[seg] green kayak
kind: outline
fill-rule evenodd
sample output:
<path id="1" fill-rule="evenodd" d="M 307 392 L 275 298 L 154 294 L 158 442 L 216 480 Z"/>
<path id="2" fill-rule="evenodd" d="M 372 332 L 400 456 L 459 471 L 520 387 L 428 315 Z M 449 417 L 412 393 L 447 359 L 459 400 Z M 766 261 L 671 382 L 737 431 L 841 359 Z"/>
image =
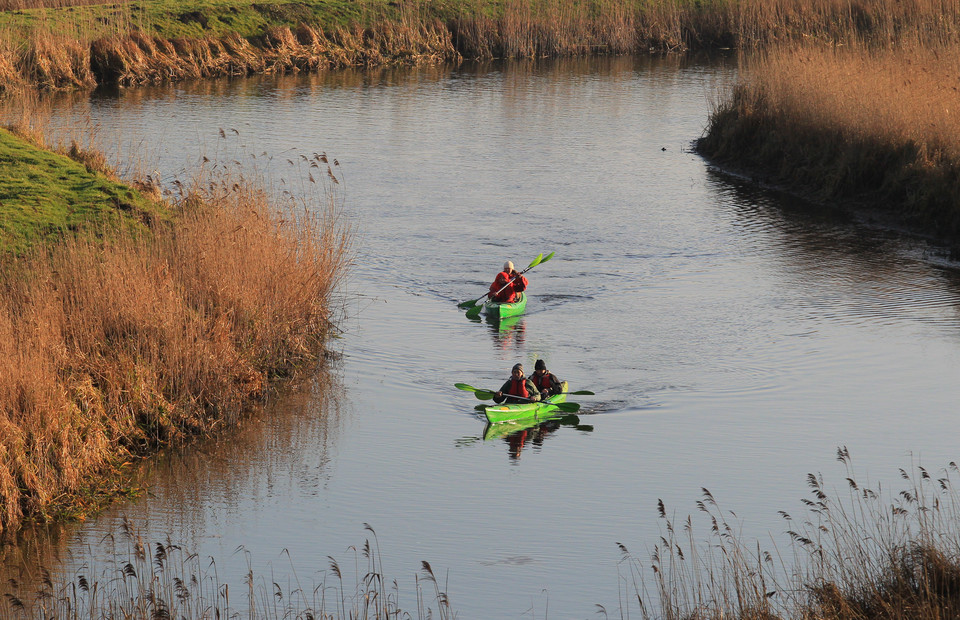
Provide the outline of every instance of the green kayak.
<path id="1" fill-rule="evenodd" d="M 568 388 L 567 382 L 561 382 L 563 392 L 549 397 L 542 402 L 521 403 L 489 406 L 485 408 L 485 414 L 489 423 L 511 422 L 529 419 L 543 419 L 564 414 L 553 404 L 565 402 Z"/>
<path id="2" fill-rule="evenodd" d="M 497 303 L 489 300 L 484 303 L 484 310 L 488 318 L 496 319 L 500 319 L 517 316 L 523 313 L 525 309 L 527 301 L 525 293 L 521 292 L 516 302 L 510 303 Z"/>

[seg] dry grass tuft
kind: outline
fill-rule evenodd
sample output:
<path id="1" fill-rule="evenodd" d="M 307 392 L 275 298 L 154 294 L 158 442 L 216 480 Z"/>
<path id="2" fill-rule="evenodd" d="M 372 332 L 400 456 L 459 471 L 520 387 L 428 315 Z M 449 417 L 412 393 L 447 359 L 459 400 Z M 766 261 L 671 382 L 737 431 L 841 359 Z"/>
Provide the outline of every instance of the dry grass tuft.
<path id="1" fill-rule="evenodd" d="M 24 518 L 47 516 L 56 497 L 77 492 L 94 476 L 121 458 L 194 433 L 208 433 L 235 422 L 246 405 L 263 397 L 274 378 L 290 376 L 318 361 L 333 326 L 332 295 L 349 261 L 349 233 L 342 228 L 333 204 L 275 206 L 260 187 L 225 173 L 218 178 L 206 178 L 175 198 L 175 225 L 155 223 L 149 236 L 123 231 L 100 240 L 80 236 L 5 263 L 0 274 L 0 529 L 13 531 Z M 88 165 L 101 166 L 102 160 L 87 154 Z"/>
<path id="2" fill-rule="evenodd" d="M 707 489 L 697 505 L 711 529 L 707 541 L 696 540 L 692 516 L 676 524 L 661 503 L 658 512 L 666 530 L 654 547 L 648 567 L 643 565 L 622 545 L 621 574 L 626 569 L 629 588 L 621 602 L 621 611 L 628 614 L 631 607 L 639 608 L 642 617 L 687 620 L 734 618 L 745 620 L 799 619 L 804 620 L 937 620 L 957 617 L 960 609 L 960 497 L 954 482 L 960 471 L 954 462 L 936 475 L 917 465 L 912 472 L 900 471 L 907 487 L 893 496 L 860 484 L 855 478 L 848 450 L 839 448 L 837 457 L 847 471 L 842 489 L 829 490 L 820 475 L 808 474 L 809 498 L 802 499 L 806 512 L 799 520 L 780 510 L 790 542 L 788 551 L 762 549 L 758 543 L 743 539 L 732 512 L 723 511 Z"/>
<path id="3" fill-rule="evenodd" d="M 324 570 L 321 582 L 300 587 L 301 580 L 294 572 L 283 589 L 272 574 L 258 574 L 250 565 L 250 555 L 247 551 L 248 570 L 241 584 L 221 581 L 215 559 L 199 556 L 170 541 L 148 543 L 133 524 L 124 519 L 117 540 L 110 536 L 100 543 L 102 553 L 114 559 L 103 566 L 82 565 L 74 574 L 62 577 L 43 568 L 32 568 L 39 575 L 30 580 L 12 578 L 4 582 L 4 597 L 0 601 L 0 613 L 5 617 L 17 615 L 71 619 L 98 617 L 203 619 L 243 617 L 260 618 L 366 618 L 372 620 L 387 620 L 397 618 L 446 619 L 455 617 L 447 593 L 441 589 L 428 563 L 424 562 L 409 596 L 403 598 L 417 607 L 408 609 L 402 606 L 400 581 L 385 574 L 377 535 L 370 525 L 363 524 L 368 536 L 362 545 L 352 546 L 354 566 L 342 566 L 333 556 L 328 556 L 329 572 Z"/>
<path id="4" fill-rule="evenodd" d="M 916 41 L 886 49 L 862 45 L 839 48 L 810 45 L 775 49 L 749 65 L 744 78 L 729 99 L 714 112 L 708 132 L 701 144 L 705 154 L 762 171 L 770 180 L 800 188 L 815 188 L 816 198 L 835 200 L 863 200 L 893 209 L 947 238 L 960 232 L 960 63 L 953 45 L 928 46 Z"/>

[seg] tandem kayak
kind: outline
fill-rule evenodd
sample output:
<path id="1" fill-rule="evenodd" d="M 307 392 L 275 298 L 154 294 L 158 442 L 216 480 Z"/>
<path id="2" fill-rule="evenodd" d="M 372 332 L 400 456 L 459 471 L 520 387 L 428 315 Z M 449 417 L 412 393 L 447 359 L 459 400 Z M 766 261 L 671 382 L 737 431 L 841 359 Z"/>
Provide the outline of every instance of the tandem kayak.
<path id="1" fill-rule="evenodd" d="M 500 319 L 517 316 L 523 313 L 526 307 L 527 299 L 525 293 L 520 292 L 517 301 L 510 303 L 498 303 L 491 300 L 486 301 L 483 306 L 487 317 L 493 319 Z"/>
<path id="2" fill-rule="evenodd" d="M 568 385 L 565 381 L 561 383 L 563 392 L 549 397 L 543 401 L 489 406 L 485 408 L 485 414 L 487 419 L 491 424 L 505 422 L 511 422 L 532 419 L 543 419 L 563 414 L 554 404 L 566 401 Z"/>

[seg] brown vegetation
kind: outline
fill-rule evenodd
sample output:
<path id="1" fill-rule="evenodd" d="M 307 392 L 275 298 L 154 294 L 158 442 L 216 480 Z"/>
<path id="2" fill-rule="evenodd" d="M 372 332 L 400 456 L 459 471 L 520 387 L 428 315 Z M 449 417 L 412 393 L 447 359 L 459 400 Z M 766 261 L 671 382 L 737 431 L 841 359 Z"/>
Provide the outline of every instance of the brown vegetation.
<path id="1" fill-rule="evenodd" d="M 387 64 L 393 62 L 414 62 L 450 60 L 459 58 L 452 46 L 450 33 L 439 23 L 425 24 L 412 28 L 386 23 L 370 31 L 363 29 L 339 29 L 327 36 L 322 29 L 301 25 L 295 29 L 284 27 L 271 27 L 257 46 L 236 34 L 220 39 L 179 39 L 169 40 L 140 32 L 93 41 L 90 52 L 92 72 L 100 83 L 135 85 L 193 78 L 277 72 L 313 71 L 350 66 Z"/>
<path id="2" fill-rule="evenodd" d="M 169 541 L 145 542 L 133 524 L 124 519 L 117 540 L 108 535 L 100 544 L 109 559 L 103 566 L 83 565 L 72 575 L 57 574 L 56 567 L 29 565 L 30 574 L 4 580 L 4 596 L 0 601 L 0 616 L 39 617 L 70 620 L 95 617 L 204 619 L 209 618 L 297 618 L 390 620 L 398 618 L 446 620 L 457 617 L 429 562 L 422 561 L 413 586 L 406 588 L 401 598 L 400 581 L 385 574 L 377 535 L 368 523 L 363 526 L 370 537 L 354 548 L 352 565 L 343 565 L 330 555 L 324 560 L 330 564 L 321 572 L 321 583 L 302 582 L 294 573 L 284 589 L 271 574 L 258 574 L 250 567 L 242 583 L 222 581 L 214 558 L 197 555 Z"/>
<path id="3" fill-rule="evenodd" d="M 332 327 L 331 295 L 348 261 L 349 234 L 339 226 L 334 207 L 291 205 L 278 210 L 259 187 L 225 174 L 182 191 L 175 201 L 175 224 L 155 223 L 149 234 L 115 233 L 98 240 L 88 236 L 67 238 L 54 246 L 5 262 L 0 276 L 0 531 L 13 531 L 24 518 L 45 516 L 64 497 L 75 495 L 106 469 L 126 456 L 192 433 L 205 433 L 235 421 L 248 403 L 262 398 L 275 377 L 289 375 L 319 359 Z"/>
<path id="4" fill-rule="evenodd" d="M 480 6 L 438 9 L 423 1 L 402 2 L 398 13 L 387 17 L 383 10 L 369 9 L 366 22 L 326 29 L 316 24 L 273 25 L 257 36 L 245 38 L 237 34 L 214 34 L 201 38 L 169 38 L 152 32 L 149 22 L 132 28 L 129 14 L 117 23 L 113 34 L 92 36 L 93 29 L 83 29 L 72 37 L 38 27 L 24 47 L 12 32 L 0 34 L 0 84 L 4 90 L 17 90 L 29 85 L 49 89 L 72 89 L 107 83 L 129 85 L 202 77 L 323 69 L 337 67 L 477 58 L 530 57 L 628 53 L 726 47 L 754 49 L 791 41 L 812 41 L 834 44 L 863 40 L 885 45 L 911 37 L 926 41 L 952 39 L 960 34 L 960 5 L 946 0 L 872 0 L 715 0 L 707 3 L 688 0 L 660 0 L 655 2 L 506 0 L 500 7 L 485 13 Z"/>
<path id="5" fill-rule="evenodd" d="M 622 616 L 639 607 L 641 617 L 669 620 L 708 620 L 730 618 L 742 620 L 938 620 L 957 617 L 960 610 L 960 498 L 954 485 L 960 469 L 954 462 L 936 476 L 919 465 L 914 472 L 900 471 L 908 487 L 895 495 L 859 484 L 854 475 L 848 451 L 840 447 L 838 457 L 848 471 L 841 490 L 829 491 L 821 476 L 808 474 L 811 497 L 802 500 L 807 512 L 799 520 L 781 511 L 791 543 L 788 551 L 766 550 L 741 536 L 733 513 L 723 511 L 709 490 L 697 504 L 711 528 L 708 540 L 697 541 L 693 517 L 675 524 L 661 502 L 659 510 L 665 530 L 648 563 L 637 560 L 624 546 L 621 574 L 631 586 L 621 603 Z"/>
<path id="6" fill-rule="evenodd" d="M 808 45 L 777 48 L 747 64 L 744 77 L 731 96 L 714 113 L 708 133 L 701 142 L 701 150 L 708 155 L 744 167 L 774 183 L 794 186 L 819 199 L 854 200 L 895 209 L 942 237 L 956 237 L 960 232 L 960 62 L 954 44 L 925 45 L 916 41 L 879 49 L 865 44 L 836 47 Z"/>

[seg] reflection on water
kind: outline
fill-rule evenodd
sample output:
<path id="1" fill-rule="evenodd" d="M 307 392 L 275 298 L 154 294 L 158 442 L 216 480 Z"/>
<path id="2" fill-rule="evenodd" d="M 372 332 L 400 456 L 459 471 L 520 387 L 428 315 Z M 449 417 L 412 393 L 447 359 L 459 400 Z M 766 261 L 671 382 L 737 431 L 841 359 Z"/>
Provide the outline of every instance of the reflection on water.
<path id="1" fill-rule="evenodd" d="M 186 549 L 203 549 L 202 540 L 195 536 L 217 525 L 201 507 L 216 503 L 222 519 L 229 521 L 249 505 L 284 496 L 299 488 L 311 491 L 329 479 L 330 456 L 342 430 L 343 388 L 334 369 L 322 367 L 311 380 L 300 386 L 288 385 L 268 403 L 253 411 L 229 434 L 169 449 L 157 457 L 143 461 L 131 476 L 131 484 L 149 484 L 147 499 L 114 505 L 96 517 L 100 534 L 88 537 L 80 524 L 50 524 L 23 529 L 17 544 L 0 547 L 0 580 L 4 585 L 4 591 L 30 606 L 38 592 L 64 586 L 82 575 L 92 585 L 97 582 L 107 589 L 134 554 L 133 545 L 149 546 L 175 538 L 176 544 Z M 149 497 L 162 498 L 162 502 L 149 502 Z"/>
<path id="2" fill-rule="evenodd" d="M 523 315 L 520 316 L 508 317 L 500 319 L 489 316 L 486 317 L 486 322 L 489 327 L 495 345 L 500 351 L 505 353 L 511 350 L 521 350 L 525 342 L 525 321 Z"/>
<path id="3" fill-rule="evenodd" d="M 774 247 L 776 278 L 784 285 L 802 293 L 791 300 L 806 319 L 814 324 L 824 321 L 841 321 L 853 324 L 887 326 L 908 322 L 918 322 L 943 327 L 948 334 L 956 334 L 957 314 L 957 292 L 960 288 L 960 276 L 954 262 L 929 260 L 943 252 L 896 230 L 870 226 L 869 216 L 840 210 L 835 207 L 813 204 L 784 193 L 760 188 L 737 178 L 711 170 L 707 176 L 722 193 L 731 196 L 730 205 L 736 224 L 755 245 L 754 253 L 768 253 Z"/>
<path id="4" fill-rule="evenodd" d="M 580 423 L 580 419 L 577 415 L 567 414 L 544 421 L 536 419 L 514 423 L 486 424 L 483 437 L 484 441 L 491 441 L 501 439 L 506 443 L 508 456 L 513 461 L 518 460 L 524 448 L 535 450 L 540 450 L 549 436 L 563 427 L 568 427 L 583 432 L 591 432 L 594 426 Z"/>

